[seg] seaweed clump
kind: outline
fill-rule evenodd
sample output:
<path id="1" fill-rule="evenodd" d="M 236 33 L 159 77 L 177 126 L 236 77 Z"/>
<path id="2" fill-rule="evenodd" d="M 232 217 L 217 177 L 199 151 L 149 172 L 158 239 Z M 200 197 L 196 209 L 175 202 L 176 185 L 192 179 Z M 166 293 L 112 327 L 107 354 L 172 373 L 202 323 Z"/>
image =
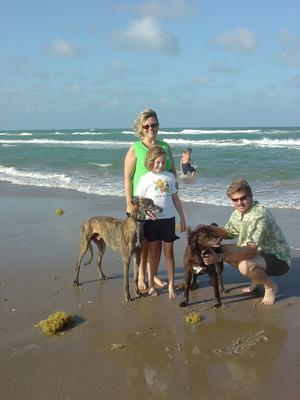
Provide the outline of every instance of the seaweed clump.
<path id="1" fill-rule="evenodd" d="M 41 320 L 38 324 L 35 325 L 35 327 L 39 327 L 45 335 L 52 335 L 65 329 L 70 326 L 73 321 L 71 314 L 67 313 L 63 311 L 57 311 L 52 314 L 46 319 L 45 320 Z"/>
<path id="2" fill-rule="evenodd" d="M 59 208 L 57 208 L 55 212 L 57 216 L 62 216 L 64 213 L 63 209 Z"/>
<path id="3" fill-rule="evenodd" d="M 199 323 L 202 319 L 201 315 L 197 312 L 192 312 L 184 316 L 184 318 L 187 324 L 188 323 L 195 324 Z"/>

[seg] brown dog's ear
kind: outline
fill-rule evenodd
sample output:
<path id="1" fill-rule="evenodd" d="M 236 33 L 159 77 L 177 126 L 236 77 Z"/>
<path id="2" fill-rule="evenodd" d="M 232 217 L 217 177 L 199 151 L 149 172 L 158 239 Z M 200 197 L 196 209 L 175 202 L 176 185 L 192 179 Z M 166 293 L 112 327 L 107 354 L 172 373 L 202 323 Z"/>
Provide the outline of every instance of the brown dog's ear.
<path id="1" fill-rule="evenodd" d="M 190 230 L 189 228 L 189 231 L 187 233 L 187 237 L 189 246 L 193 249 L 195 248 L 195 232 Z"/>

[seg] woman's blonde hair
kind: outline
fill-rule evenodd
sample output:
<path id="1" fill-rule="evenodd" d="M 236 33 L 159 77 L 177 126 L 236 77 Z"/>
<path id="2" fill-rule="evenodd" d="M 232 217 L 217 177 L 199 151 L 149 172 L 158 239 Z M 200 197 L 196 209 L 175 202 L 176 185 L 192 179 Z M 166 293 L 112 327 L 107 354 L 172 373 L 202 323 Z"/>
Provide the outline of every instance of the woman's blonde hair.
<path id="1" fill-rule="evenodd" d="M 151 171 L 152 170 L 156 159 L 161 156 L 163 155 L 165 156 L 167 155 L 164 149 L 159 145 L 155 145 L 149 150 L 145 158 L 145 167 L 149 170 Z"/>
<path id="2" fill-rule="evenodd" d="M 156 112 L 152 109 L 148 108 L 139 113 L 139 114 L 134 122 L 133 128 L 136 136 L 138 137 L 142 137 L 143 135 L 143 126 L 147 119 L 151 117 L 155 118 L 157 122 L 158 125 L 159 123 L 158 118 Z"/>

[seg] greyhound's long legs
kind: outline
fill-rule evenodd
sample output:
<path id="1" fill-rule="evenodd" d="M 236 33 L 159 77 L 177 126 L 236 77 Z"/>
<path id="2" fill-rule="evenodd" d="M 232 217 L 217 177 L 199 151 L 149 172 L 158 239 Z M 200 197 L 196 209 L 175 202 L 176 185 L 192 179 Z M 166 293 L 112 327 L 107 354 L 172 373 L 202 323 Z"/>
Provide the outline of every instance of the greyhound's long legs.
<path id="1" fill-rule="evenodd" d="M 141 256 L 141 250 L 140 248 L 136 250 L 134 254 L 134 283 L 135 293 L 137 297 L 141 297 L 142 295 L 141 291 L 139 289 L 138 285 L 138 281 L 139 267 Z"/>
<path id="2" fill-rule="evenodd" d="M 73 284 L 75 286 L 79 286 L 79 278 L 80 266 L 83 258 L 90 246 L 90 240 L 81 238 L 80 245 L 80 252 L 77 263 L 76 262 L 75 274 Z"/>
<path id="3" fill-rule="evenodd" d="M 127 301 L 131 301 L 132 299 L 130 295 L 129 288 L 129 273 L 130 257 L 123 257 L 124 281 L 124 290 L 125 300 Z"/>
<path id="4" fill-rule="evenodd" d="M 100 279 L 102 280 L 106 279 L 106 275 L 103 273 L 102 266 L 102 259 L 106 249 L 106 244 L 102 238 L 98 239 L 94 239 L 96 238 L 93 239 L 98 248 L 98 252 L 97 263 Z"/>

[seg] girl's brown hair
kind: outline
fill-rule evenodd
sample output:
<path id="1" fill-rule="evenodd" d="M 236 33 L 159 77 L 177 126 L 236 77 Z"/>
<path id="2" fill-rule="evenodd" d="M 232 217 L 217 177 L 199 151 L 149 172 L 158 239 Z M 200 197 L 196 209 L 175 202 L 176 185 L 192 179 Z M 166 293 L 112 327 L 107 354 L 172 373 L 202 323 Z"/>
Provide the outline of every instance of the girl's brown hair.
<path id="1" fill-rule="evenodd" d="M 145 159 L 145 166 L 148 170 L 152 170 L 154 165 L 155 160 L 159 157 L 163 155 L 166 156 L 166 153 L 164 149 L 160 145 L 156 145 L 152 147 L 148 152 Z"/>

